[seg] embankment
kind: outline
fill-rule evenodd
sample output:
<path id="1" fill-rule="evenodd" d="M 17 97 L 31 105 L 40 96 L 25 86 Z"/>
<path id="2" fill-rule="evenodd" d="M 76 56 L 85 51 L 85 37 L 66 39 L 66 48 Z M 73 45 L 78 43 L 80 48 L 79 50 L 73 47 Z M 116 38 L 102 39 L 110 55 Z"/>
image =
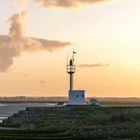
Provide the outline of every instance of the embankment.
<path id="1" fill-rule="evenodd" d="M 28 134 L 34 136 L 40 136 L 44 138 L 55 138 L 53 137 L 60 138 L 58 137 L 65 138 L 83 138 L 108 139 L 121 139 L 119 140 L 126 139 L 132 139 L 139 140 L 140 138 L 140 107 L 106 107 L 84 106 L 65 106 L 63 107 L 34 107 L 26 108 L 26 110 L 22 111 L 20 111 L 12 116 L 5 120 L 4 121 L 2 125 L 8 127 L 18 127 L 19 129 L 18 133 L 19 137 L 20 137 L 19 133 L 23 131 L 22 136 L 25 134 L 28 136 Z M 39 133 L 43 133 L 42 135 Z"/>

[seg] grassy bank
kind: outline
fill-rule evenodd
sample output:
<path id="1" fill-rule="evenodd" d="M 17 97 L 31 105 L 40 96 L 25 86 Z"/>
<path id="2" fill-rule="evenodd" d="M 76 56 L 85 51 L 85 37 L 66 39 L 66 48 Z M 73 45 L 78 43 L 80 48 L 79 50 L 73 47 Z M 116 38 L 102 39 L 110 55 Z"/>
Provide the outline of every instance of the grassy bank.
<path id="1" fill-rule="evenodd" d="M 29 137 L 25 139 L 48 139 L 52 138 L 53 139 L 62 138 L 66 139 L 70 138 L 86 138 L 103 139 L 107 139 L 134 140 L 140 140 L 140 107 L 106 107 L 84 106 L 68 106 L 66 107 L 51 107 L 47 108 L 47 107 L 42 108 L 36 107 L 38 108 L 28 108 L 24 111 L 21 111 L 17 114 L 15 114 L 3 123 L 3 126 L 13 127 L 17 127 L 21 130 L 0 131 L 0 139 L 4 138 L 17 137 L 18 139 Z"/>

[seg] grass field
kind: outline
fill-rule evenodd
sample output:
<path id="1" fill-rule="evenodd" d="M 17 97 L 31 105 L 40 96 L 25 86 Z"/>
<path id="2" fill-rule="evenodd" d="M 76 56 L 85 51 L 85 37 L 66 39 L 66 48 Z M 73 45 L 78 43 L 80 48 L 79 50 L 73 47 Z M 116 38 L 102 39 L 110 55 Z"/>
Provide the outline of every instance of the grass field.
<path id="1" fill-rule="evenodd" d="M 61 107 L 43 108 L 28 108 L 24 111 L 20 111 L 19 113 L 14 115 L 3 123 L 4 126 L 17 127 L 20 129 L 18 130 L 12 130 L 6 131 L 4 130 L 0 131 L 0 140 L 7 140 L 13 138 L 16 140 L 21 139 L 27 140 L 31 139 L 63 139 L 82 138 L 86 138 L 84 139 L 91 138 L 97 140 L 97 139 L 104 140 L 140 140 L 140 107 L 106 107 L 86 106 L 69 106 L 65 107 Z"/>

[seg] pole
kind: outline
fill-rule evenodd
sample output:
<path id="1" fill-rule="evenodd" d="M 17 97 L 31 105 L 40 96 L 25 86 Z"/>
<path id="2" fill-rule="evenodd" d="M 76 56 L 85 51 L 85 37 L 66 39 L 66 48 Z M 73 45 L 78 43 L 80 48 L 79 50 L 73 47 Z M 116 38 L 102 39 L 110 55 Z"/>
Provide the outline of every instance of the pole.
<path id="1" fill-rule="evenodd" d="M 70 90 L 73 90 L 73 74 L 70 74 Z"/>

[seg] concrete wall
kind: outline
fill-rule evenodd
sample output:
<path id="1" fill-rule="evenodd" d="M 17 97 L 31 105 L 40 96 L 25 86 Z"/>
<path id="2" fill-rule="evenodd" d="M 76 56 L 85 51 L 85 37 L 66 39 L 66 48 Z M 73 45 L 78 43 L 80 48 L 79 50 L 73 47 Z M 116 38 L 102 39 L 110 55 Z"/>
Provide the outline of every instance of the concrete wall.
<path id="1" fill-rule="evenodd" d="M 69 105 L 84 105 L 85 103 L 85 91 L 83 90 L 69 90 Z"/>

